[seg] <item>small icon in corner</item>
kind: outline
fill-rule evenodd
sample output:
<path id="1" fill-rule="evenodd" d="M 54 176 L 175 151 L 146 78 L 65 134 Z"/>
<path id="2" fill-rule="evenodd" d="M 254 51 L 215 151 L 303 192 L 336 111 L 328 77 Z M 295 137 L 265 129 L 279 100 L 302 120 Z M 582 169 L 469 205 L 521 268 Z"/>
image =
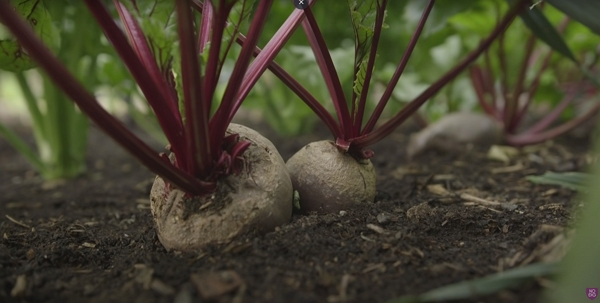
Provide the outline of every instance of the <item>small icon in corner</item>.
<path id="1" fill-rule="evenodd" d="M 595 300 L 598 296 L 598 288 L 587 288 L 586 291 L 587 297 L 591 300 Z"/>
<path id="2" fill-rule="evenodd" d="M 298 9 L 302 9 L 302 10 L 307 8 L 309 0 L 293 0 L 294 4 L 294 6 Z"/>

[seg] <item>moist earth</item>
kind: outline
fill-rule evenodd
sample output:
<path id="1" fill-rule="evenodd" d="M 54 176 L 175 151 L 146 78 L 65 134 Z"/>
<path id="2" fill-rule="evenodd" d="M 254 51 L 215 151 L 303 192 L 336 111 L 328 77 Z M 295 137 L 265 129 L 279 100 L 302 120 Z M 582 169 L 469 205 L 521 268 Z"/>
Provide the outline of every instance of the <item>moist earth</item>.
<path id="1" fill-rule="evenodd" d="M 165 251 L 158 240 L 151 217 L 149 195 L 154 175 L 95 129 L 89 136 L 88 173 L 71 181 L 44 182 L 4 140 L 0 141 L 0 302 L 281 302 L 292 303 L 325 302 L 384 302 L 399 295 L 416 294 L 451 283 L 476 278 L 532 263 L 556 259 L 561 255 L 548 247 L 552 240 L 563 236 L 581 204 L 574 191 L 559 187 L 529 183 L 524 176 L 552 171 L 582 171 L 591 163 L 588 140 L 568 137 L 526 148 L 508 162 L 489 159 L 485 150 L 475 146 L 460 146 L 465 152 L 428 151 L 409 161 L 404 151 L 412 128 L 404 127 L 371 149 L 376 153 L 372 160 L 378 175 L 375 202 L 330 215 L 294 215 L 290 223 L 267 234 L 247 234 L 228 244 L 211 246 L 194 254 L 179 254 Z M 537 280 L 503 292 L 460 302 L 541 302 L 545 280 Z M 286 160 L 308 142 L 329 138 L 322 127 L 315 134 L 294 138 L 281 138 L 266 126 L 252 126 L 272 141 Z"/>

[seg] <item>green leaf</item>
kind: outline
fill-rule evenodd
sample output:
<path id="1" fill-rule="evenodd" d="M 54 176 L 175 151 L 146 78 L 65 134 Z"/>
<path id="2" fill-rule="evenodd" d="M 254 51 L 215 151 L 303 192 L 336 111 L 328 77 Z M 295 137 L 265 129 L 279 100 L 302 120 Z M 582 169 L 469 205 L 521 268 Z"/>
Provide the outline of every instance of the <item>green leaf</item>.
<path id="1" fill-rule="evenodd" d="M 587 183 L 591 176 L 590 174 L 578 172 L 571 172 L 559 173 L 551 172 L 547 172 L 543 175 L 539 176 L 528 176 L 527 180 L 537 184 L 544 184 L 557 185 L 580 191 L 585 189 Z"/>
<path id="2" fill-rule="evenodd" d="M 467 0 L 454 0 L 446 1 L 437 1 L 434 6 L 430 14 L 426 24 L 423 30 L 422 37 L 425 38 L 442 30 L 446 27 L 448 19 L 457 14 L 468 10 L 472 8 L 481 1 Z M 411 0 L 406 9 L 405 18 L 409 19 L 411 23 L 416 24 L 421 16 L 422 13 L 426 6 L 428 1 L 422 0 Z"/>
<path id="3" fill-rule="evenodd" d="M 5 124 L 0 123 L 0 136 L 6 139 L 8 143 L 27 159 L 32 166 L 39 172 L 44 172 L 46 168 L 39 155 L 23 140 L 16 134 L 4 125 Z"/>
<path id="4" fill-rule="evenodd" d="M 211 3 L 215 9 L 215 10 L 219 10 L 220 9 L 220 5 L 223 4 L 226 6 L 230 6 L 241 0 L 210 0 Z"/>
<path id="5" fill-rule="evenodd" d="M 381 2 L 377 0 L 364 0 L 360 1 L 352 0 L 347 0 L 350 12 L 353 27 L 355 40 L 355 52 L 354 67 L 356 71 L 355 80 L 353 84 L 353 90 L 356 95 L 360 97 L 364 85 L 364 81 L 367 73 L 368 61 L 370 54 L 372 41 L 375 31 L 376 21 L 378 8 L 381 6 Z"/>
<path id="6" fill-rule="evenodd" d="M 492 294 L 504 289 L 514 287 L 540 276 L 555 274 L 558 270 L 557 264 L 551 263 L 537 263 L 528 266 L 512 269 L 473 280 L 460 282 L 438 288 L 417 296 L 406 296 L 388 301 L 387 303 L 408 303 L 431 302 L 473 298 L 479 296 Z"/>
<path id="7" fill-rule="evenodd" d="M 166 0 L 141 1 L 131 0 L 121 1 L 136 19 L 145 35 L 161 70 L 164 71 L 170 68 L 175 54 L 178 53 L 178 39 L 176 23 L 175 6 L 174 1 Z"/>
<path id="8" fill-rule="evenodd" d="M 49 14 L 41 0 L 12 0 L 10 1 L 22 17 L 24 17 L 32 27 L 37 35 L 49 46 L 56 46 L 59 40 L 57 32 L 54 28 Z M 27 53 L 16 40 L 11 37 L 0 37 L 0 69 L 16 72 L 24 71 L 35 67 L 36 63 L 31 59 Z"/>
<path id="9" fill-rule="evenodd" d="M 600 36 L 600 18 L 597 17 L 600 16 L 600 1 L 594 0 L 546 0 L 552 5 L 574 19 L 583 24 Z"/>
<path id="10" fill-rule="evenodd" d="M 583 208 L 577 209 L 577 221 L 570 224 L 576 226 L 574 238 L 571 243 L 570 248 L 561 264 L 563 271 L 558 277 L 554 287 L 550 287 L 546 289 L 544 298 L 540 298 L 540 302 L 562 303 L 563 302 L 592 302 L 587 296 L 586 287 L 600 287 L 600 262 L 597 261 L 600 254 L 600 241 L 598 241 L 598 232 L 600 228 L 600 181 L 600 161 L 594 164 L 593 174 L 590 178 L 584 200 Z M 595 137 L 595 155 L 600 150 L 600 146 L 598 140 L 598 136 Z M 580 204 L 578 201 L 573 204 Z"/>
<path id="11" fill-rule="evenodd" d="M 523 21 L 527 26 L 539 39 L 543 41 L 556 51 L 576 63 L 578 63 L 574 55 L 562 37 L 555 28 L 544 15 L 536 6 L 526 10 L 520 15 Z M 514 3 L 514 0 L 510 0 L 509 2 Z"/>
<path id="12" fill-rule="evenodd" d="M 355 76 L 355 80 L 353 84 L 353 90 L 357 96 L 360 96 L 362 92 L 363 86 L 364 88 L 364 83 L 367 72 L 368 63 L 368 59 L 364 59 L 359 63 L 357 64 L 358 66 L 357 72 Z"/>
<path id="13" fill-rule="evenodd" d="M 478 46 L 481 40 L 491 32 L 499 20 L 501 12 L 507 10 L 509 6 L 505 1 L 487 1 L 479 3 L 466 11 L 457 14 L 447 19 L 448 27 L 452 29 L 454 34 L 459 34 L 462 38 L 465 49 L 469 50 Z M 514 22 L 511 26 L 512 27 L 516 26 Z"/>
<path id="14" fill-rule="evenodd" d="M 244 0 L 240 1 L 227 1 L 231 3 L 235 3 L 232 8 L 228 18 L 228 23 L 224 31 L 222 39 L 221 57 L 220 58 L 221 62 L 223 62 L 228 53 L 236 39 L 242 27 L 245 26 L 251 14 L 255 1 L 256 0 Z"/>

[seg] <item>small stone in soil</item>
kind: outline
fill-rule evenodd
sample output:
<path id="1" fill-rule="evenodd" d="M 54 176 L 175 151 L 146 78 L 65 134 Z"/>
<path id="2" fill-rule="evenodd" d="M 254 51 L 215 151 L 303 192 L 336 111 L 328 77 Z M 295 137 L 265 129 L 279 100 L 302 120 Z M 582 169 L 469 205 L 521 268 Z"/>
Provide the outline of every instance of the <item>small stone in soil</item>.
<path id="1" fill-rule="evenodd" d="M 392 215 L 386 212 L 381 212 L 383 213 L 379 213 L 376 218 L 377 218 L 378 223 L 383 224 L 389 223 L 391 221 L 392 217 Z"/>
<path id="2" fill-rule="evenodd" d="M 437 213 L 437 211 L 429 206 L 428 202 L 424 202 L 420 204 L 412 207 L 406 211 L 406 215 L 408 219 L 410 219 L 414 221 L 418 221 L 425 218 L 433 216 Z"/>
<path id="3" fill-rule="evenodd" d="M 33 249 L 29 249 L 26 253 L 26 256 L 27 260 L 31 260 L 35 258 L 35 251 Z"/>
<path id="4" fill-rule="evenodd" d="M 156 292 L 166 296 L 175 294 L 175 290 L 170 286 L 158 279 L 153 279 L 151 283 L 150 288 Z"/>
<path id="5" fill-rule="evenodd" d="M 226 270 L 224 271 L 207 273 L 203 274 L 191 274 L 190 276 L 191 282 L 195 285 L 198 292 L 204 299 L 209 300 L 215 299 L 225 294 L 233 291 L 243 284 L 242 278 L 234 270 Z"/>
<path id="6" fill-rule="evenodd" d="M 193 287 L 190 283 L 186 283 L 186 285 L 185 283 L 179 292 L 178 292 L 173 301 L 175 303 L 192 303 L 194 302 L 193 295 Z"/>
<path id="7" fill-rule="evenodd" d="M 27 277 L 24 275 L 19 275 L 16 280 L 15 284 L 11 291 L 11 296 L 14 297 L 23 297 L 25 294 L 27 287 Z"/>
<path id="8" fill-rule="evenodd" d="M 387 231 L 381 227 L 374 224 L 367 224 L 367 228 L 379 234 L 383 234 Z"/>

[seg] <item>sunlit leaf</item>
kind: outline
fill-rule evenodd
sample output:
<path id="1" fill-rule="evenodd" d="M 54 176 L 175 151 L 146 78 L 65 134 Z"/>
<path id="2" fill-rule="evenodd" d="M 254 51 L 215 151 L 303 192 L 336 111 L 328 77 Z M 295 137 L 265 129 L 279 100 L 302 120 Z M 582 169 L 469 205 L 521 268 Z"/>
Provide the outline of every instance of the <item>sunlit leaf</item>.
<path id="1" fill-rule="evenodd" d="M 235 41 L 241 29 L 246 23 L 248 20 L 255 2 L 255 0 L 243 0 L 239 1 L 227 1 L 234 5 L 229 15 L 228 19 L 228 23 L 224 30 L 224 33 L 222 43 L 223 47 L 221 49 L 221 63 L 224 60 L 228 52 Z M 218 2 L 217 0 L 212 2 Z"/>
<path id="2" fill-rule="evenodd" d="M 551 263 L 539 263 L 508 270 L 477 279 L 459 282 L 431 290 L 423 294 L 415 296 L 406 296 L 388 301 L 387 303 L 411 303 L 444 301 L 474 298 L 479 296 L 492 294 L 504 289 L 515 287 L 520 285 L 524 282 L 545 275 L 555 274 L 558 270 L 557 264 Z"/>
<path id="3" fill-rule="evenodd" d="M 176 24 L 175 6 L 174 1 L 166 0 L 150 0 L 146 1 L 124 0 L 122 2 L 136 19 L 145 35 L 161 70 L 165 71 L 169 69 L 173 63 L 174 56 L 179 52 L 178 47 L 178 40 Z"/>
<path id="4" fill-rule="evenodd" d="M 52 47 L 57 45 L 59 41 L 59 37 L 53 25 L 49 14 L 41 0 L 11 0 L 11 2 L 16 9 L 28 22 L 33 28 L 37 35 L 48 45 Z M 27 53 L 15 39 L 8 35 L 5 37 L 0 36 L 0 69 L 16 72 L 23 71 L 35 67 L 35 62 L 31 59 Z"/>
<path id="5" fill-rule="evenodd" d="M 368 60 L 364 58 L 361 62 L 357 63 L 357 71 L 355 77 L 355 79 L 353 85 L 353 90 L 357 96 L 360 96 L 362 92 L 363 86 L 364 88 L 364 83 L 367 72 Z"/>
<path id="6" fill-rule="evenodd" d="M 575 172 L 566 172 L 562 173 L 550 172 L 546 172 L 545 174 L 538 176 L 528 176 L 527 179 L 532 182 L 538 184 L 544 184 L 557 185 L 569 188 L 575 190 L 584 190 L 587 183 L 591 176 L 587 173 Z"/>
<path id="7" fill-rule="evenodd" d="M 422 35 L 424 38 L 445 28 L 446 25 L 449 18 L 459 13 L 466 11 L 476 5 L 480 1 L 470 0 L 454 0 L 450 1 L 446 0 L 447 1 L 437 1 L 432 10 L 426 24 Z M 411 22 L 416 24 L 426 6 L 428 1 L 422 0 L 411 0 L 406 8 L 405 17 L 411 21 Z"/>
<path id="8" fill-rule="evenodd" d="M 600 36 L 600 18 L 597 17 L 600 16 L 600 1 L 592 0 L 547 0 L 547 2 L 562 11 L 569 16 L 574 19 L 583 24 Z"/>
<path id="9" fill-rule="evenodd" d="M 520 16 L 529 29 L 541 40 L 543 41 L 556 51 L 574 62 L 577 62 L 576 58 L 562 37 L 555 28 L 548 20 L 540 10 L 536 6 L 524 11 Z M 517 2 L 513 0 L 509 2 Z"/>
<path id="10" fill-rule="evenodd" d="M 375 0 L 364 0 L 360 1 L 354 0 L 347 0 L 351 16 L 352 24 L 354 30 L 355 44 L 355 58 L 354 67 L 356 71 L 355 80 L 353 84 L 354 93 L 358 96 L 360 96 L 363 88 L 368 66 L 368 60 L 370 53 L 372 41 L 375 30 L 377 15 L 378 11 L 381 7 L 383 1 Z"/>

